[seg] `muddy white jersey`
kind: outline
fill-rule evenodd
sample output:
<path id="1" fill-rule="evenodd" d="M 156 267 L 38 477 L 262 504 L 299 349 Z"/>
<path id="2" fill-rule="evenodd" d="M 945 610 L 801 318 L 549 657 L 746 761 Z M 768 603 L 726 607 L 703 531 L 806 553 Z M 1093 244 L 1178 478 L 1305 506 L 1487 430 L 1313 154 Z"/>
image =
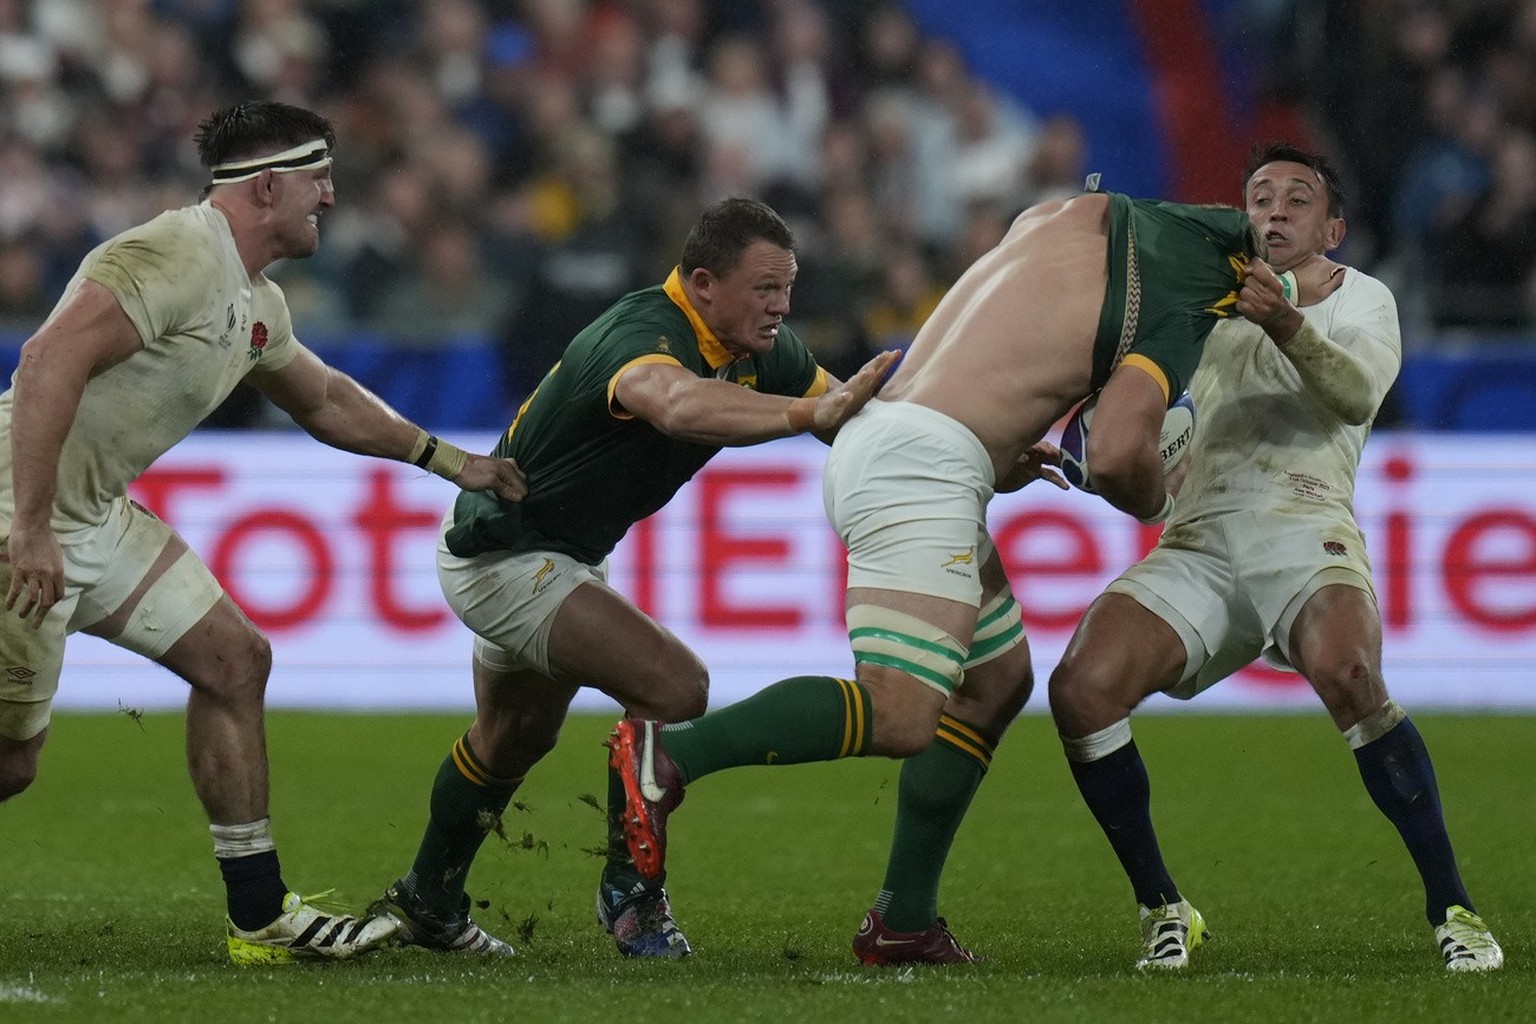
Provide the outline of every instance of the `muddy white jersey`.
<path id="1" fill-rule="evenodd" d="M 166 212 L 101 244 L 89 253 L 64 293 L 67 298 L 83 278 L 98 282 L 112 292 L 138 332 L 144 347 L 126 360 L 90 378 L 60 455 L 57 492 L 52 519 L 54 530 L 104 522 L 110 501 L 126 492 L 127 485 L 213 411 L 252 368 L 279 369 L 302 350 L 292 333 L 290 316 L 281 290 L 262 274 L 247 275 L 224 214 L 206 203 Z M 0 395 L 0 515 L 7 524 L 14 514 L 11 438 L 14 388 Z"/>
<path id="2" fill-rule="evenodd" d="M 1257 324 L 1235 317 L 1216 324 L 1190 387 L 1198 421 L 1188 459 L 1191 469 L 1178 497 L 1174 522 L 1186 522 L 1232 511 L 1322 513 L 1351 517 L 1356 471 L 1371 422 L 1350 426 L 1327 409 L 1305 385 L 1297 369 Z M 1401 341 L 1395 299 L 1381 282 L 1350 267 L 1340 288 L 1320 303 L 1300 310 L 1315 329 L 1359 359 L 1367 369 L 1372 410 L 1377 410 L 1401 366 Z"/>

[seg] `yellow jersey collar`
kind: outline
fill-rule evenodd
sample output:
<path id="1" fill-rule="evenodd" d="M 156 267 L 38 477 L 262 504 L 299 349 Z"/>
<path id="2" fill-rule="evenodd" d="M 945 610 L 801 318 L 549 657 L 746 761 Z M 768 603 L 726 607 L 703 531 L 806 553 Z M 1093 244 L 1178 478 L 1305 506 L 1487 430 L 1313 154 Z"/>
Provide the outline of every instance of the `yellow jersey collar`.
<path id="1" fill-rule="evenodd" d="M 736 361 L 705 323 L 690 301 L 683 286 L 679 267 L 675 267 L 663 285 L 664 292 L 686 315 L 695 333 L 701 354 L 712 371 Z"/>

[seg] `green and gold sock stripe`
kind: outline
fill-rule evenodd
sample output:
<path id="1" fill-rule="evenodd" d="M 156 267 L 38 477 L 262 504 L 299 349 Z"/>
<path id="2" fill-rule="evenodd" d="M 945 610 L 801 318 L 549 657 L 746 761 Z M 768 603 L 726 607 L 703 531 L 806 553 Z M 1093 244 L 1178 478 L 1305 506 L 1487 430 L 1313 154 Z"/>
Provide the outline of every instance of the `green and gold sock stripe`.
<path id="1" fill-rule="evenodd" d="M 978 761 L 984 771 L 989 768 L 995 749 L 975 728 L 946 714 L 942 714 L 935 735 L 936 741 L 941 742 Z"/>
<path id="2" fill-rule="evenodd" d="M 456 740 L 452 748 L 451 758 L 458 771 L 469 781 L 479 787 L 490 789 L 512 789 L 521 783 L 522 779 L 506 779 L 495 777 L 475 756 L 468 744 L 468 732 Z"/>
<path id="3" fill-rule="evenodd" d="M 872 718 L 870 712 L 867 693 L 856 681 L 833 677 L 843 696 L 845 717 L 842 742 L 837 757 L 862 756 L 866 751 L 872 728 Z"/>

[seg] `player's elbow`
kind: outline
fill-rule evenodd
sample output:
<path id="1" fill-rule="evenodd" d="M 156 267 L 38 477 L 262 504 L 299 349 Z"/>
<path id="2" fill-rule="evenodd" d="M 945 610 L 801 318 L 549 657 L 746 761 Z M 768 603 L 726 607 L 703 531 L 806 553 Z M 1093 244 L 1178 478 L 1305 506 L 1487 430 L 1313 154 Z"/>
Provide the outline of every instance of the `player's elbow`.
<path id="1" fill-rule="evenodd" d="M 1103 433 L 1090 435 L 1087 456 L 1094 488 L 1113 504 L 1120 505 L 1122 499 L 1138 492 L 1144 482 L 1155 476 L 1161 477 L 1161 465 L 1157 449 L 1143 438 L 1127 436 L 1123 431 L 1107 436 Z"/>
<path id="2" fill-rule="evenodd" d="M 1350 426 L 1360 426 L 1368 424 L 1372 419 L 1378 405 L 1372 396 L 1356 394 L 1346 397 L 1336 403 L 1334 411 L 1343 422 Z"/>

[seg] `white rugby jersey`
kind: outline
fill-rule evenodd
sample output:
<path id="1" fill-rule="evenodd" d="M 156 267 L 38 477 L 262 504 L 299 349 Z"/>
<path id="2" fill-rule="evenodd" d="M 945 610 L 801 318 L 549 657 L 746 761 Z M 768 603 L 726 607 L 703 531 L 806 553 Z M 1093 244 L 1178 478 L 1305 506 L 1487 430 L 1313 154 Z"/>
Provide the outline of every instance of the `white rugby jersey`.
<path id="1" fill-rule="evenodd" d="M 1189 458 L 1190 472 L 1179 494 L 1174 522 L 1186 522 L 1229 511 L 1303 512 L 1353 516 L 1353 495 L 1359 460 L 1371 424 L 1347 425 L 1327 410 L 1304 384 L 1296 368 L 1255 323 L 1235 317 L 1219 322 L 1208 339 L 1202 360 L 1189 387 L 1198 417 Z M 1350 267 L 1340 288 L 1321 302 L 1300 311 L 1318 332 L 1346 349 L 1365 364 L 1371 383 L 1371 407 L 1377 410 L 1401 366 L 1401 340 L 1395 300 L 1385 284 Z"/>
<path id="2" fill-rule="evenodd" d="M 104 521 L 110 501 L 126 493 L 127 485 L 213 411 L 252 368 L 279 369 L 300 353 L 282 291 L 263 274 L 247 275 L 225 216 L 206 202 L 164 213 L 105 242 L 88 254 L 63 294 L 69 295 L 83 277 L 100 283 L 115 295 L 144 342 L 144 349 L 89 380 L 61 453 L 52 523 L 56 531 Z M 14 388 L 0 394 L 0 515 L 7 524 L 14 515 L 11 438 Z"/>

